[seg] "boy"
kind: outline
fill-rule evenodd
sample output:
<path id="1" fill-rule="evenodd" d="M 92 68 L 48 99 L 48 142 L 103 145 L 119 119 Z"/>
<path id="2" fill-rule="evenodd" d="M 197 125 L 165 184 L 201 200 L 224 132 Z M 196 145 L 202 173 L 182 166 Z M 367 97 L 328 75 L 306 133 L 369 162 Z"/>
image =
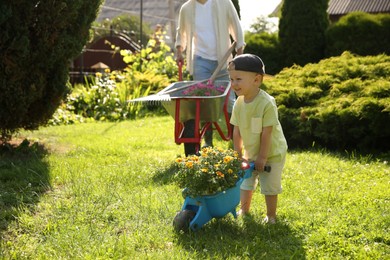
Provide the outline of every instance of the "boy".
<path id="1" fill-rule="evenodd" d="M 278 119 L 278 113 L 276 103 L 274 98 L 260 88 L 265 72 L 264 65 L 262 61 L 258 56 L 250 54 L 243 54 L 233 59 L 229 64 L 228 69 L 231 81 L 231 88 L 234 90 L 238 97 L 234 105 L 233 111 L 230 123 L 234 125 L 233 136 L 234 148 L 244 160 L 250 161 L 254 161 L 256 171 L 254 171 L 252 177 L 244 180 L 240 188 L 240 192 L 241 208 L 238 214 L 245 214 L 249 213 L 253 192 L 256 188 L 259 178 L 260 180 L 261 193 L 265 195 L 265 199 L 267 210 L 267 215 L 263 222 L 273 224 L 276 222 L 276 218 L 277 196 L 282 192 L 281 181 L 282 170 L 284 166 L 287 149 L 287 143 L 284 136 L 282 128 Z M 266 165 L 271 167 L 271 171 L 266 173 L 263 169 Z"/>

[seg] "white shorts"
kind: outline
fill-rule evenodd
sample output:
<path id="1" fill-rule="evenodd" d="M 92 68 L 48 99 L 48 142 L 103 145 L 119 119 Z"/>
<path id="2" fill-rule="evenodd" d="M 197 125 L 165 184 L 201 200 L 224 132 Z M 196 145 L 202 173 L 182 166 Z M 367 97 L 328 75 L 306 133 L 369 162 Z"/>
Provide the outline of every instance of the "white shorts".
<path id="1" fill-rule="evenodd" d="M 271 171 L 269 172 L 261 171 L 263 172 L 257 171 L 253 171 L 252 177 L 243 180 L 242 185 L 241 183 L 240 189 L 245 190 L 255 190 L 260 178 L 260 188 L 261 194 L 268 195 L 276 195 L 282 193 L 281 177 L 282 173 L 285 163 L 285 157 L 281 162 L 267 163 L 267 166 L 271 166 Z"/>

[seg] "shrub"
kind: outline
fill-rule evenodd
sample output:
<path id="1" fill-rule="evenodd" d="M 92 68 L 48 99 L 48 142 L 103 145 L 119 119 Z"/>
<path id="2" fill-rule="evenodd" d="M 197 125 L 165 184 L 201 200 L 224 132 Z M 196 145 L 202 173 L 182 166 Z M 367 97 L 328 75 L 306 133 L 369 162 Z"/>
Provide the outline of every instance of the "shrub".
<path id="1" fill-rule="evenodd" d="M 127 101 L 141 96 L 148 95 L 151 87 L 145 88 L 141 86 L 134 88 L 130 91 L 127 85 L 121 79 L 123 78 L 119 72 L 106 70 L 106 73 L 96 73 L 96 78 L 91 78 L 91 84 L 76 86 L 63 104 L 56 112 L 50 122 L 52 125 L 65 124 L 69 124 L 88 121 L 88 119 L 103 121 L 114 121 L 123 120 L 136 117 L 140 113 L 141 109 L 140 104 L 136 103 L 130 103 Z"/>
<path id="2" fill-rule="evenodd" d="M 151 93 L 156 92 L 166 87 L 173 82 L 178 81 L 178 67 L 169 46 L 162 41 L 161 40 L 157 49 L 156 45 L 156 41 L 152 39 L 146 48 L 143 48 L 139 54 L 135 55 L 129 51 L 125 50 L 120 51 L 124 60 L 128 65 L 123 75 L 128 84 L 137 86 L 141 85 L 145 87 L 151 87 Z M 188 77 L 187 73 L 184 77 Z"/>
<path id="3" fill-rule="evenodd" d="M 337 56 L 345 51 L 349 51 L 359 55 L 374 55 L 385 54 L 390 55 L 390 14 L 371 14 L 360 12 L 353 12 L 343 17 L 337 22 L 331 25 L 326 32 L 327 41 L 326 56 Z"/>
<path id="4" fill-rule="evenodd" d="M 340 150 L 349 149 L 356 149 L 362 151 L 368 151 L 372 150 L 387 151 L 390 147 L 389 139 L 390 135 L 390 57 L 385 55 L 361 57 L 346 52 L 341 56 L 323 60 L 317 64 L 309 64 L 303 67 L 297 66 L 284 70 L 273 79 L 264 82 L 264 88 L 275 97 L 279 106 L 280 120 L 290 147 L 308 148 L 314 143 L 332 149 Z"/>
<path id="5" fill-rule="evenodd" d="M 50 122 L 52 125 L 65 124 L 69 124 L 79 122 L 84 122 L 88 119 L 103 121 L 115 121 L 129 119 L 133 119 L 140 116 L 144 116 L 150 112 L 155 113 L 166 113 L 161 107 L 152 104 L 134 103 L 129 100 L 148 95 L 159 91 L 166 87 L 173 82 L 178 80 L 178 68 L 169 47 L 161 40 L 158 46 L 155 45 L 156 41 L 151 39 L 146 48 L 142 49 L 140 54 L 134 54 L 126 50 L 121 50 L 124 59 L 129 65 L 122 71 L 116 71 L 110 72 L 108 69 L 104 74 L 96 73 L 96 77 L 92 77 L 89 81 L 91 84 L 75 87 L 60 108 L 58 109 Z M 183 75 L 188 78 L 188 73 Z"/>
<path id="6" fill-rule="evenodd" d="M 310 62 L 318 62 L 324 57 L 325 43 L 326 45 L 325 32 L 329 24 L 327 14 L 328 0 L 319 0 L 315 1 L 307 0 L 284 0 L 281 12 L 282 12 L 279 25 L 279 38 L 285 66 L 290 66 L 294 64 L 297 64 L 302 66 Z"/>
<path id="7" fill-rule="evenodd" d="M 266 74 L 275 74 L 282 70 L 284 64 L 281 53 L 278 38 L 278 33 L 267 33 L 265 32 L 260 34 L 254 33 L 246 33 L 245 37 L 246 41 L 245 53 L 251 53 L 259 56 L 263 61 L 266 65 Z"/>
<path id="8" fill-rule="evenodd" d="M 0 94 L 0 130 L 2 139 L 7 139 L 20 128 L 29 129 L 37 129 L 40 125 L 44 125 L 51 117 L 60 104 L 67 91 L 68 69 L 69 60 L 78 55 L 89 36 L 89 27 L 95 19 L 101 0 L 63 0 L 46 2 L 40 1 L 16 0 L 14 1 L 3 1 L 0 5 Z"/>

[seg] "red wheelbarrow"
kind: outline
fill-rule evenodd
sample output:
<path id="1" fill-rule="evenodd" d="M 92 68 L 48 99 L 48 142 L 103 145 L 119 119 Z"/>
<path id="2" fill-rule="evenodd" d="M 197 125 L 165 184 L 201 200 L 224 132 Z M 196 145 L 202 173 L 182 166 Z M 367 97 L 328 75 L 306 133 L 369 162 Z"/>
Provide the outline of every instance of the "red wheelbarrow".
<path id="1" fill-rule="evenodd" d="M 201 140 L 208 129 L 216 129 L 223 140 L 227 141 L 231 140 L 233 130 L 230 124 L 230 120 L 227 108 L 228 108 L 229 97 L 231 90 L 231 86 L 230 81 L 224 80 L 215 80 L 223 65 L 234 48 L 236 44 L 235 41 L 220 62 L 215 71 L 209 80 L 195 81 L 181 81 L 170 85 L 156 94 L 131 100 L 130 102 L 160 102 L 169 114 L 174 118 L 175 122 L 174 133 L 175 143 L 180 144 L 182 143 L 195 145 L 195 153 L 199 152 Z M 210 96 L 189 96 L 185 94 L 185 90 L 193 86 L 203 82 L 207 82 L 217 88 L 221 87 L 225 90 L 220 95 Z M 189 129 L 192 137 L 188 137 L 183 134 L 185 130 L 184 123 L 190 120 L 194 120 L 193 129 Z M 226 131 L 222 130 L 219 122 L 226 124 Z M 179 80 L 181 80 L 182 67 L 179 63 Z"/>
<path id="2" fill-rule="evenodd" d="M 165 93 L 170 93 L 170 102 L 162 102 L 163 106 L 166 110 L 175 120 L 174 132 L 175 144 L 188 143 L 195 144 L 195 149 L 197 153 L 200 148 L 200 144 L 203 137 L 208 129 L 216 129 L 223 140 L 228 141 L 232 138 L 232 129 L 229 122 L 230 118 L 227 109 L 230 92 L 230 81 L 217 81 L 212 84 L 216 87 L 225 89 L 222 94 L 215 96 L 185 96 L 183 93 L 187 87 L 193 86 L 197 82 L 185 81 L 172 84 L 160 92 Z M 194 129 L 190 131 L 195 134 L 191 137 L 186 137 L 184 134 L 184 123 L 189 120 L 194 120 Z M 226 127 L 225 132 L 219 123 L 225 123 Z M 172 92 L 170 91 L 181 88 L 183 90 Z M 199 125 L 202 121 L 202 126 Z"/>
<path id="3" fill-rule="evenodd" d="M 212 96 L 186 96 L 185 90 L 199 83 L 199 81 L 184 81 L 173 83 L 161 91 L 156 94 L 132 100 L 129 102 L 136 102 L 140 101 L 147 102 L 161 102 L 162 105 L 175 121 L 174 130 L 174 138 L 176 144 L 187 143 L 195 144 L 195 149 L 197 153 L 200 148 L 200 144 L 203 137 L 208 129 L 216 129 L 223 140 L 228 141 L 232 138 L 232 134 L 233 130 L 230 124 L 230 120 L 227 108 L 231 89 L 230 81 L 217 80 L 213 82 L 214 87 L 225 90 L 220 95 Z M 194 136 L 190 137 L 184 137 L 184 122 L 189 120 L 194 120 L 193 129 L 190 129 Z M 226 125 L 226 129 L 222 130 L 221 123 Z M 202 126 L 199 125 L 202 121 Z"/>

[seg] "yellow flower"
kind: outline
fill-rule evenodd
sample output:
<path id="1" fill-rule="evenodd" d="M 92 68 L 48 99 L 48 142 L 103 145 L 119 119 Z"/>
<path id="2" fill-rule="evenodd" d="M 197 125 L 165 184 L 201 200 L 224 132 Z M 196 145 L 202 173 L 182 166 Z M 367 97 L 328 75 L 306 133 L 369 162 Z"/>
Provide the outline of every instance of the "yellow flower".
<path id="1" fill-rule="evenodd" d="M 231 156 L 225 156 L 223 161 L 225 162 L 223 163 L 229 163 L 232 159 L 233 161 L 233 157 Z"/>
<path id="2" fill-rule="evenodd" d="M 102 77 L 102 73 L 98 72 L 97 71 L 96 76 L 97 78 L 101 78 Z"/>
<path id="3" fill-rule="evenodd" d="M 189 195 L 193 197 L 201 195 L 212 194 L 229 189 L 235 186 L 240 177 L 239 175 L 241 170 L 241 160 L 237 157 L 238 153 L 231 149 L 205 148 L 200 151 L 201 155 L 175 158 L 179 171 L 175 174 L 175 178 L 181 188 L 187 188 L 192 193 Z"/>
<path id="4" fill-rule="evenodd" d="M 186 167 L 189 168 L 193 168 L 193 162 L 189 162 L 191 161 L 187 162 L 186 163 Z"/>

